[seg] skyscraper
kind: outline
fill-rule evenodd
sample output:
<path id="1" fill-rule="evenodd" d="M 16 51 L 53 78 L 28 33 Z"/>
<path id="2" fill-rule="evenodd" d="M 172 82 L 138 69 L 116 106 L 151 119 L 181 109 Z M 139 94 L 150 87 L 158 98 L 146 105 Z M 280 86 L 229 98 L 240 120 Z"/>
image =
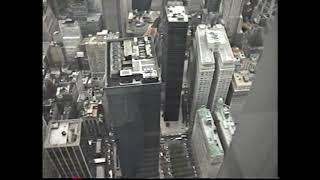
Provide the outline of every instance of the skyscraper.
<path id="1" fill-rule="evenodd" d="M 97 35 L 94 36 L 89 39 L 88 42 L 85 43 L 86 50 L 89 62 L 90 71 L 96 73 L 106 72 L 105 71 L 105 47 L 107 39 L 107 31 L 101 31 L 103 32 L 98 32 Z"/>
<path id="2" fill-rule="evenodd" d="M 102 29 L 102 14 L 100 13 L 89 13 L 86 20 L 87 21 L 86 26 L 87 34 L 96 34 L 96 33 L 101 31 Z"/>
<path id="3" fill-rule="evenodd" d="M 204 107 L 202 107 L 197 110 L 195 119 L 194 120 L 195 122 L 191 139 L 193 151 L 196 157 L 195 158 L 199 168 L 199 176 L 197 177 L 204 178 L 215 178 L 219 171 L 224 155 L 224 151 L 218 136 L 217 129 L 214 123 L 210 110 Z"/>
<path id="4" fill-rule="evenodd" d="M 54 42 L 51 42 L 49 46 L 47 57 L 47 62 L 50 69 L 59 69 L 65 62 L 65 56 L 62 47 L 58 44 Z"/>
<path id="5" fill-rule="evenodd" d="M 222 17 L 225 23 L 225 27 L 228 37 L 232 37 L 238 32 L 241 30 L 242 14 L 241 16 L 244 3 L 244 0 L 222 0 L 221 9 L 221 11 Z"/>
<path id="6" fill-rule="evenodd" d="M 123 34 L 125 34 L 125 24 L 126 20 L 128 17 L 128 0 L 102 0 L 102 8 L 103 24 L 103 28 L 106 29 L 107 29 L 113 32 L 119 32 Z"/>
<path id="7" fill-rule="evenodd" d="M 66 19 L 68 20 L 59 20 L 59 24 L 62 40 L 65 50 L 66 55 L 66 59 L 68 64 L 76 62 L 75 61 L 76 52 L 80 49 L 78 48 L 82 38 L 81 31 L 77 21 L 75 21 L 71 19 Z"/>
<path id="8" fill-rule="evenodd" d="M 179 116 L 180 100 L 182 84 L 183 72 L 184 62 L 185 58 L 186 42 L 188 23 L 188 17 L 185 11 L 185 7 L 180 5 L 175 6 L 171 6 L 169 0 L 168 3 L 165 7 L 163 22 L 162 22 L 167 29 L 165 30 L 167 37 L 165 37 L 165 47 L 167 49 L 164 61 L 164 74 L 166 86 L 165 89 L 165 114 L 164 121 L 178 121 Z"/>
<path id="9" fill-rule="evenodd" d="M 225 100 L 227 95 L 232 77 L 235 67 L 235 60 L 224 26 L 217 24 L 212 27 L 208 27 L 207 32 L 207 37 L 210 43 L 208 45 L 214 54 L 215 64 L 216 69 L 214 74 L 209 97 L 208 105 L 212 113 L 213 113 L 216 107 L 215 104 L 218 99 L 221 98 Z"/>
<path id="10" fill-rule="evenodd" d="M 88 162 L 88 144 L 85 133 L 83 133 L 81 127 L 82 123 L 80 119 L 70 119 L 67 120 L 50 121 L 48 125 L 47 131 L 47 135 L 44 143 L 44 147 L 59 174 L 64 178 L 79 177 L 89 178 L 92 177 Z"/>
<path id="11" fill-rule="evenodd" d="M 106 60 L 105 93 L 104 91 L 105 99 L 104 104 L 107 121 L 115 131 L 115 135 L 117 139 L 117 146 L 119 149 L 120 162 L 121 166 L 121 171 L 124 177 L 138 178 L 159 177 L 159 161 L 160 139 L 160 88 L 161 84 L 160 71 L 155 54 L 154 46 L 150 37 L 143 37 L 125 38 L 107 41 Z"/>
<path id="12" fill-rule="evenodd" d="M 193 97 L 191 111 L 191 119 L 193 120 L 195 116 L 196 110 L 203 105 L 207 105 L 209 95 L 212 81 L 215 68 L 215 60 L 212 51 L 208 48 L 208 43 L 210 43 L 210 39 L 211 37 L 209 33 L 207 36 L 207 29 L 206 25 L 202 24 L 197 26 L 197 29 L 195 34 L 193 51 L 194 55 L 194 81 L 192 82 L 193 86 Z"/>
<path id="13" fill-rule="evenodd" d="M 88 10 L 88 1 L 86 0 L 68 0 L 67 3 L 67 9 L 69 16 L 70 17 L 78 22 L 79 26 L 80 26 L 82 35 L 84 36 L 88 34 L 87 27 L 87 19 L 89 11 Z"/>

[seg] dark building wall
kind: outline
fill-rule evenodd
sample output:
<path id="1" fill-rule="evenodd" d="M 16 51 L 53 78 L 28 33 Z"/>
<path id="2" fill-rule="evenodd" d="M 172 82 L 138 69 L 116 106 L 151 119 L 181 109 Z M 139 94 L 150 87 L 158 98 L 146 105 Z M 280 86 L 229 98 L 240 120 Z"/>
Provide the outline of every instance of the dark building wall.
<path id="1" fill-rule="evenodd" d="M 145 11 L 150 10 L 151 6 L 152 0 L 132 0 L 132 8 L 133 10 L 138 9 L 140 11 Z"/>
<path id="2" fill-rule="evenodd" d="M 145 163 L 138 163 L 146 160 L 145 153 L 148 149 L 152 149 L 157 153 L 151 154 L 150 160 L 157 163 L 157 172 L 153 172 L 153 174 L 157 174 L 158 170 L 158 157 L 159 151 L 160 129 L 160 83 L 152 84 L 139 86 L 108 88 L 105 89 L 105 97 L 108 104 L 104 112 L 108 112 L 107 116 L 111 125 L 116 131 L 119 147 L 121 169 L 124 177 L 136 177 L 136 169 L 144 169 Z"/>
<path id="3" fill-rule="evenodd" d="M 164 20 L 163 24 L 167 24 L 166 36 L 165 40 L 167 41 L 166 46 L 167 49 L 164 61 L 165 65 L 164 67 L 165 75 L 166 91 L 165 89 L 166 95 L 165 114 L 164 121 L 178 121 L 179 115 L 180 102 L 182 83 L 185 56 L 186 44 L 188 22 L 168 22 L 165 12 L 167 11 L 163 11 L 164 15 Z"/>

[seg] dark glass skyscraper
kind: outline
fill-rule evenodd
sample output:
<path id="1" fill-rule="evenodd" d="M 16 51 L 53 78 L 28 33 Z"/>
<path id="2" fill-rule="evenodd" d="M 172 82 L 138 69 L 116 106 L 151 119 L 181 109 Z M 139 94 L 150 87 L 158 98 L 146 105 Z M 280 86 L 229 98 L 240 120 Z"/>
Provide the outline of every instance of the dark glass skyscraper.
<path id="1" fill-rule="evenodd" d="M 165 114 L 164 121 L 178 121 L 179 115 L 180 100 L 182 83 L 183 73 L 183 69 L 185 57 L 186 43 L 187 32 L 188 26 L 188 17 L 185 11 L 185 7 L 181 5 L 174 5 L 170 0 L 162 13 L 164 13 L 162 20 L 165 28 L 165 46 L 167 49 L 164 61 L 163 63 L 164 67 L 164 74 L 166 86 L 165 91 L 166 93 Z"/>
<path id="2" fill-rule="evenodd" d="M 150 37 L 134 37 L 108 41 L 106 53 L 106 73 L 105 100 L 106 114 L 108 123 L 115 131 L 117 146 L 119 148 L 120 164 L 123 177 L 130 178 L 159 178 L 160 123 L 160 86 L 161 84 L 160 71 L 154 51 L 154 46 Z"/>

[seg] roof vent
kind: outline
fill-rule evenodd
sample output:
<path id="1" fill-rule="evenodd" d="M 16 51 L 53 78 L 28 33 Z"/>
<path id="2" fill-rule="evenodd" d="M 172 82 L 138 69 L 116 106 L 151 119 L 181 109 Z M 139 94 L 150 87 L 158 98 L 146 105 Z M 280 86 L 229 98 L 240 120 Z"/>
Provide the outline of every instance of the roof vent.
<path id="1" fill-rule="evenodd" d="M 63 135 L 61 136 L 63 136 L 67 135 L 66 134 L 65 130 L 64 132 L 63 130 L 61 134 Z"/>

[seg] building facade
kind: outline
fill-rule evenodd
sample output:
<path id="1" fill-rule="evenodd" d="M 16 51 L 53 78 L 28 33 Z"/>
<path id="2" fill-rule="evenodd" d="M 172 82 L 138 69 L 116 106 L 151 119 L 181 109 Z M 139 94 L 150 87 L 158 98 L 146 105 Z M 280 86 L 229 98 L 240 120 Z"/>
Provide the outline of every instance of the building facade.
<path id="1" fill-rule="evenodd" d="M 224 104 L 224 100 L 221 98 L 220 98 L 217 104 L 217 107 L 215 111 L 213 116 L 215 124 L 217 128 L 218 134 L 220 138 L 221 143 L 225 153 L 230 146 L 232 139 L 233 136 L 236 130 L 236 127 L 235 122 L 234 122 L 230 112 L 230 107 Z"/>
<path id="2" fill-rule="evenodd" d="M 164 114 L 165 112 L 164 121 L 178 121 L 179 117 L 180 101 L 183 75 L 185 55 L 188 24 L 188 17 L 186 13 L 185 7 L 180 5 L 174 6 L 169 6 L 172 1 L 168 1 L 168 6 L 165 6 L 162 20 L 163 20 L 162 24 L 164 24 L 166 36 L 165 39 L 164 48 L 166 48 L 163 63 L 163 72 L 166 73 L 162 76 L 165 78 L 165 105 Z"/>
<path id="3" fill-rule="evenodd" d="M 159 178 L 159 161 L 160 139 L 160 92 L 161 84 L 160 69 L 158 65 L 152 40 L 150 37 L 143 37 L 125 38 L 107 41 L 106 60 L 106 71 L 104 95 L 105 95 L 104 104 L 107 121 L 106 123 L 114 129 L 117 143 L 122 175 L 127 178 Z"/>
<path id="4" fill-rule="evenodd" d="M 44 4 L 43 11 L 43 24 L 42 22 L 43 28 L 43 41 L 50 41 L 54 38 L 52 38 L 54 32 L 58 30 L 59 28 L 57 19 L 54 14 L 50 5 Z"/>
<path id="5" fill-rule="evenodd" d="M 88 178 L 93 177 L 89 167 L 87 153 L 87 147 L 88 142 L 86 140 L 85 133 L 83 133 L 81 127 L 82 123 L 80 119 L 70 119 L 68 120 L 50 121 L 48 125 L 47 131 L 47 135 L 44 143 L 44 147 L 60 176 L 64 178 L 80 177 L 84 178 Z"/>
<path id="6" fill-rule="evenodd" d="M 207 105 L 212 81 L 215 68 L 215 60 L 212 51 L 208 48 L 207 33 L 206 29 L 206 25 L 202 24 L 197 27 L 195 35 L 194 42 L 194 51 L 195 56 L 194 60 L 195 67 L 193 86 L 193 97 L 191 111 L 191 119 L 194 119 L 197 109 L 204 105 Z"/>
<path id="7" fill-rule="evenodd" d="M 86 36 L 87 34 L 91 34 L 93 35 L 102 30 L 102 14 L 100 13 L 89 13 L 86 20 L 87 21 L 86 26 L 86 31 L 87 29 Z"/>
<path id="8" fill-rule="evenodd" d="M 65 62 L 65 56 L 64 52 L 63 47 L 62 47 L 58 44 L 54 42 L 51 42 L 49 46 L 47 57 L 48 63 L 48 67 L 51 69 L 58 69 L 62 67 L 62 66 Z"/>
<path id="9" fill-rule="evenodd" d="M 200 107 L 197 111 L 195 119 L 195 122 L 191 139 L 192 145 L 192 149 L 196 157 L 195 158 L 199 168 L 199 176 L 197 177 L 204 178 L 213 178 L 217 177 L 220 167 L 223 161 L 224 151 L 220 141 L 216 126 L 215 127 L 214 121 L 210 112 L 210 110 L 204 107 Z"/>
<path id="10" fill-rule="evenodd" d="M 214 105 L 219 98 L 226 99 L 229 88 L 232 78 L 233 73 L 235 68 L 235 60 L 224 26 L 217 24 L 212 27 L 208 27 L 207 32 L 207 38 L 209 43 L 208 45 L 214 54 L 215 64 L 216 69 L 214 74 L 212 83 L 209 97 L 208 106 L 211 110 L 212 114 L 214 111 L 216 106 Z"/>
<path id="11" fill-rule="evenodd" d="M 242 11 L 245 0 L 222 0 L 220 11 L 225 24 L 225 27 L 228 37 L 232 37 L 241 30 L 242 20 Z"/>
<path id="12" fill-rule="evenodd" d="M 71 19 L 66 19 L 68 20 L 59 20 L 60 33 L 61 33 L 62 40 L 64 47 L 66 56 L 66 60 L 68 64 L 73 63 L 75 62 L 75 58 L 76 54 L 79 50 L 79 45 L 81 41 L 82 37 L 80 27 L 77 21 L 75 21 Z"/>
<path id="13" fill-rule="evenodd" d="M 105 71 L 105 49 L 107 38 L 107 31 L 104 31 L 100 33 L 97 33 L 97 35 L 90 37 L 90 39 L 85 43 L 86 51 L 89 63 L 90 71 L 96 73 L 104 73 Z"/>

